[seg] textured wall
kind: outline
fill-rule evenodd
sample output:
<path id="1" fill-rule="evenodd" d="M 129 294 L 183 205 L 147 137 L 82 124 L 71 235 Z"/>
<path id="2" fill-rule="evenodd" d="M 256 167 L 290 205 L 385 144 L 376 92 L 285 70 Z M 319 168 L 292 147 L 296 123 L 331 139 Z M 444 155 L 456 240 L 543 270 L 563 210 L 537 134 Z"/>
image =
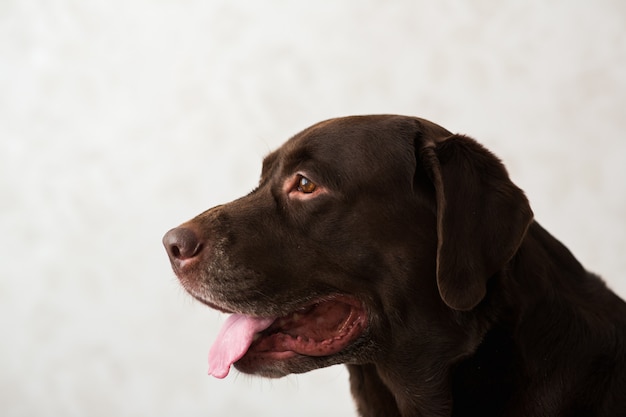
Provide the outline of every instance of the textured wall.
<path id="1" fill-rule="evenodd" d="M 262 156 L 301 129 L 324 118 L 361 113 L 402 113 L 426 117 L 454 131 L 472 135 L 504 159 L 515 181 L 528 193 L 538 220 L 571 248 L 588 267 L 602 274 L 613 288 L 626 296 L 626 136 L 626 3 L 620 0 L 488 1 L 318 1 L 149 1 L 39 1 L 4 0 L 0 5 L 0 411 L 3 416 L 285 416 L 354 415 L 344 368 L 337 367 L 271 382 L 234 373 L 222 382 L 206 376 L 207 349 L 223 317 L 193 302 L 177 284 L 159 240 L 166 230 L 211 206 L 248 192 L 256 183 Z"/>

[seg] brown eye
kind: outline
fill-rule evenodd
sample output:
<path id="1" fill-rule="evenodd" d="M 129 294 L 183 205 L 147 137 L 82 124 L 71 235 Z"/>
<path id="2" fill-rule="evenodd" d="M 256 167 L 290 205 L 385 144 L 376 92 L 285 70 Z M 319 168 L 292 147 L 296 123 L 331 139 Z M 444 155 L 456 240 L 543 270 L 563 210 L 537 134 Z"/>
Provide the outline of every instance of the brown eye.
<path id="1" fill-rule="evenodd" d="M 302 192 L 303 193 L 312 193 L 316 190 L 317 186 L 316 184 L 311 181 L 307 178 L 302 176 L 300 176 L 297 187 L 298 191 Z"/>

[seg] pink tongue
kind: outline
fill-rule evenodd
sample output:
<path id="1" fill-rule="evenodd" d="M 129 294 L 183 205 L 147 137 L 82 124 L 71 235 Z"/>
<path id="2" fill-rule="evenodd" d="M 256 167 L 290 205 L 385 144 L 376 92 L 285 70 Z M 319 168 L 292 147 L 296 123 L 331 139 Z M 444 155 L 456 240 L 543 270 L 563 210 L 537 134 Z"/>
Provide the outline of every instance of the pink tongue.
<path id="1" fill-rule="evenodd" d="M 227 376 L 231 365 L 245 355 L 246 352 L 252 343 L 255 334 L 266 329 L 273 323 L 274 319 L 268 318 L 258 318 L 237 314 L 232 314 L 225 322 L 209 352 L 209 374 L 217 378 L 223 378 Z"/>

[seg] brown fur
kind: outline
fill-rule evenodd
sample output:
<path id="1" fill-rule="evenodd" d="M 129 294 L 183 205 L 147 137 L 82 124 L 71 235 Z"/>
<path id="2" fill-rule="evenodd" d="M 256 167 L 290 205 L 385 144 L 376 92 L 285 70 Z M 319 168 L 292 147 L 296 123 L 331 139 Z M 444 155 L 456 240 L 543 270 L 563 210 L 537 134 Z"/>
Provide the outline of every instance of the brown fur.
<path id="1" fill-rule="evenodd" d="M 422 119 L 389 115 L 340 118 L 324 122 L 302 131 L 265 159 L 259 188 L 241 199 L 213 208 L 168 233 L 164 239 L 174 270 L 187 290 L 199 300 L 220 310 L 258 316 L 285 316 L 305 306 L 342 296 L 350 297 L 351 313 L 364 315 L 359 337 L 334 354 L 326 356 L 296 355 L 280 362 L 250 354 L 235 365 L 241 370 L 275 378 L 344 362 L 348 366 L 353 396 L 361 416 L 626 416 L 626 304 L 610 291 L 599 278 L 585 270 L 569 251 L 535 221 L 524 193 L 511 182 L 501 162 L 475 141 Z M 318 185 L 314 193 L 303 193 L 296 186 L 301 175 Z"/>

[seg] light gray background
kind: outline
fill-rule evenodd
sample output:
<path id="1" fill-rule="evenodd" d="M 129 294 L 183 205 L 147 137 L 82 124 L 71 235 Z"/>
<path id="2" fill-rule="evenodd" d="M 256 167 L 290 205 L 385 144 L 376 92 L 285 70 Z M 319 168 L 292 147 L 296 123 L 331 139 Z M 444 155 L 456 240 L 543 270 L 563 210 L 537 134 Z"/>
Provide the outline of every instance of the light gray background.
<path id="1" fill-rule="evenodd" d="M 626 3 L 620 0 L 440 1 L 150 1 L 40 1 L 2 0 L 0 12 L 0 414 L 7 416 L 280 416 L 354 415 L 345 369 L 336 367 L 271 382 L 234 373 L 222 382 L 206 376 L 206 352 L 224 317 L 194 302 L 177 284 L 160 241 L 164 232 L 209 207 L 245 194 L 255 186 L 262 156 L 299 130 L 322 119 L 350 114 L 399 113 L 421 116 L 478 139 L 505 161 L 515 182 L 527 191 L 538 219 L 591 269 L 602 274 L 613 289 L 626 296 L 626 139 Z"/>

